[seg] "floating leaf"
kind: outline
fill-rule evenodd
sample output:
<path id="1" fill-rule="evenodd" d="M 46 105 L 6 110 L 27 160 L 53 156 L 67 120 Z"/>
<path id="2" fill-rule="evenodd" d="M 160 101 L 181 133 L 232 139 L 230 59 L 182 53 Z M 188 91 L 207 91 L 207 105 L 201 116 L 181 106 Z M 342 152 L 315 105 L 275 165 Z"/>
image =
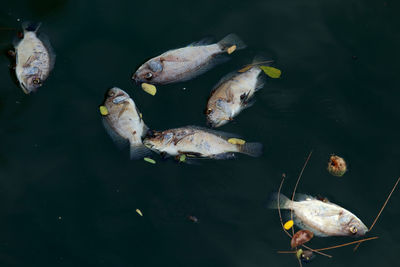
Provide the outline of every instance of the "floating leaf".
<path id="1" fill-rule="evenodd" d="M 109 114 L 108 110 L 106 106 L 100 106 L 99 108 L 101 115 L 105 116 Z"/>
<path id="2" fill-rule="evenodd" d="M 156 161 L 150 158 L 146 157 L 145 156 L 144 161 L 145 161 L 152 164 L 156 164 Z"/>
<path id="3" fill-rule="evenodd" d="M 294 223 L 293 220 L 291 220 L 287 221 L 284 225 L 284 229 L 288 230 L 292 228 Z"/>
<path id="4" fill-rule="evenodd" d="M 186 156 L 187 155 L 184 154 L 180 155 L 179 160 L 181 162 L 185 162 L 186 160 Z"/>
<path id="5" fill-rule="evenodd" d="M 300 259 L 303 253 L 303 250 L 302 249 L 298 249 L 296 252 L 296 256 L 299 260 Z"/>
<path id="6" fill-rule="evenodd" d="M 242 73 L 247 71 L 253 67 L 252 65 L 248 65 L 244 67 L 241 69 L 237 71 L 241 73 Z"/>
<path id="7" fill-rule="evenodd" d="M 235 145 L 243 145 L 247 142 L 246 141 L 241 139 L 235 138 L 231 138 L 227 140 L 229 141 L 228 142 Z"/>
<path id="8" fill-rule="evenodd" d="M 144 216 L 143 215 L 140 209 L 136 209 L 136 211 L 140 216 Z"/>
<path id="9" fill-rule="evenodd" d="M 273 67 L 267 66 L 260 66 L 260 67 L 264 72 L 267 75 L 272 78 L 279 78 L 281 76 L 281 72 L 280 70 Z"/>
<path id="10" fill-rule="evenodd" d="M 237 46 L 235 45 L 232 46 L 227 49 L 227 53 L 230 54 L 231 54 L 236 50 Z"/>
<path id="11" fill-rule="evenodd" d="M 144 83 L 142 83 L 141 86 L 144 91 L 149 94 L 153 96 L 155 95 L 157 91 L 155 86 L 150 84 Z"/>

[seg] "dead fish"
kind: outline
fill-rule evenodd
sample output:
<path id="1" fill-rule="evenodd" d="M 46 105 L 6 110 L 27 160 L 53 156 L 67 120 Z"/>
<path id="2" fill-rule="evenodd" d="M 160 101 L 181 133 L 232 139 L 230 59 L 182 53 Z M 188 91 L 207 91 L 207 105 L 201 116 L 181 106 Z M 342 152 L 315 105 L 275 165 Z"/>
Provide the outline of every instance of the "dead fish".
<path id="1" fill-rule="evenodd" d="M 294 234 L 291 240 L 291 247 L 294 248 L 300 246 L 305 243 L 309 241 L 313 238 L 313 232 L 312 232 L 308 230 L 300 230 Z"/>
<path id="2" fill-rule="evenodd" d="M 21 87 L 26 94 L 34 92 L 43 85 L 43 83 L 48 77 L 55 63 L 55 55 L 50 44 L 45 36 L 41 33 L 39 39 L 37 32 L 41 24 L 23 23 L 24 34 L 23 39 L 14 44 L 15 50 L 15 56 L 16 62 L 15 73 Z"/>
<path id="3" fill-rule="evenodd" d="M 262 145 L 259 143 L 246 143 L 242 145 L 229 143 L 228 140 L 233 135 L 193 126 L 188 126 L 180 128 L 162 131 L 163 132 L 154 131 L 150 131 L 143 141 L 144 145 L 150 149 L 161 154 L 173 156 L 181 155 L 185 155 L 189 157 L 202 158 L 224 159 L 233 158 L 236 153 L 241 153 L 256 157 L 260 156 L 262 152 Z"/>
<path id="4" fill-rule="evenodd" d="M 368 229 L 361 220 L 349 211 L 337 205 L 327 201 L 321 201 L 310 196 L 298 194 L 296 194 L 298 201 L 292 201 L 285 196 L 281 194 L 279 194 L 280 209 L 288 209 L 293 211 L 294 222 L 299 228 L 311 231 L 317 236 L 325 237 L 328 236 L 356 236 L 354 237 L 364 236 L 368 231 Z M 277 202 L 278 194 L 275 194 L 269 208 L 278 208 Z"/>
<path id="5" fill-rule="evenodd" d="M 105 98 L 104 105 L 108 111 L 103 117 L 103 123 L 107 131 L 114 141 L 121 147 L 128 141 L 130 145 L 130 153 L 132 159 L 139 159 L 151 153 L 143 144 L 142 139 L 148 130 L 148 128 L 144 122 L 141 115 L 134 102 L 127 93 L 119 88 L 115 87 L 108 90 Z"/>
<path id="6" fill-rule="evenodd" d="M 213 89 L 208 100 L 206 109 L 207 123 L 212 127 L 219 127 L 229 122 L 244 109 L 253 105 L 254 101 L 252 98 L 255 92 L 262 88 L 264 85 L 264 76 L 262 75 L 262 71 L 256 63 L 255 65 L 243 72 L 237 72 L 231 73 L 222 78 Z M 253 62 L 257 62 L 256 58 Z"/>
<path id="7" fill-rule="evenodd" d="M 245 48 L 245 44 L 234 34 L 230 34 L 220 41 L 220 42 L 212 44 L 207 40 L 203 40 L 185 47 L 168 51 L 160 55 L 149 60 L 141 66 L 139 68 L 134 74 L 132 78 L 134 80 L 138 83 L 163 84 L 174 83 L 189 80 L 207 71 L 216 65 L 223 62 L 228 58 L 224 57 L 220 57 L 219 55 L 233 52 L 232 49 L 237 50 Z"/>

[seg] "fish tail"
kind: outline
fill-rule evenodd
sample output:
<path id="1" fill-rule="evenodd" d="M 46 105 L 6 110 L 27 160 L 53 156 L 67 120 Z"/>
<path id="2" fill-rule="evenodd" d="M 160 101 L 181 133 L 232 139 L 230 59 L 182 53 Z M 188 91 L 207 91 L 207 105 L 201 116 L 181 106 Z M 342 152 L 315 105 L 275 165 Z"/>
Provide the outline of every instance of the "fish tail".
<path id="1" fill-rule="evenodd" d="M 237 145 L 239 146 L 239 150 L 240 152 L 253 157 L 258 157 L 262 155 L 262 153 L 263 145 L 260 143 L 246 143 L 242 145 Z"/>
<path id="2" fill-rule="evenodd" d="M 258 66 L 262 65 L 267 66 L 271 65 L 272 62 L 273 64 L 273 60 L 269 59 L 266 57 L 262 55 L 256 55 L 253 59 L 252 63 L 250 64 L 253 66 Z"/>
<path id="3" fill-rule="evenodd" d="M 221 50 L 226 51 L 230 48 L 234 46 L 236 46 L 235 50 L 238 50 L 246 48 L 246 44 L 235 34 L 230 34 L 228 35 L 220 41 L 218 43 L 219 47 L 220 45 Z"/>
<path id="4" fill-rule="evenodd" d="M 290 209 L 291 200 L 284 195 L 282 194 L 277 193 L 273 193 L 270 198 L 268 205 L 268 208 L 273 209 L 278 209 L 278 195 L 279 197 L 279 208 L 282 209 Z"/>
<path id="5" fill-rule="evenodd" d="M 130 157 L 132 160 L 136 160 L 141 159 L 151 154 L 151 151 L 141 143 L 137 144 L 137 143 L 135 144 L 131 144 L 130 147 Z"/>
<path id="6" fill-rule="evenodd" d="M 40 21 L 39 23 L 29 22 L 31 21 L 26 21 L 22 23 L 22 27 L 25 33 L 26 32 L 37 32 L 38 28 L 39 29 L 41 25 Z"/>

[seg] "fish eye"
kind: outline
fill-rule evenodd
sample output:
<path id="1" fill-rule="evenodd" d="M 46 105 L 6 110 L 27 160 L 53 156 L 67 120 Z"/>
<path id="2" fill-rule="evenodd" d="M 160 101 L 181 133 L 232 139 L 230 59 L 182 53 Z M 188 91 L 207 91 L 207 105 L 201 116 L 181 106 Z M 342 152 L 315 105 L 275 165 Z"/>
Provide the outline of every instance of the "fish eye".
<path id="1" fill-rule="evenodd" d="M 33 80 L 33 84 L 38 85 L 42 82 L 41 81 L 40 78 L 36 78 L 34 79 Z"/>
<path id="2" fill-rule="evenodd" d="M 358 230 L 357 227 L 353 226 L 352 225 L 349 229 L 352 234 L 356 234 Z"/>
<path id="3" fill-rule="evenodd" d="M 150 79 L 151 79 L 153 75 L 151 74 L 153 73 L 149 72 L 147 73 L 146 73 L 144 77 L 149 80 Z"/>
<path id="4" fill-rule="evenodd" d="M 210 108 L 206 110 L 206 115 L 210 115 L 208 114 L 212 113 L 212 108 L 211 110 Z"/>

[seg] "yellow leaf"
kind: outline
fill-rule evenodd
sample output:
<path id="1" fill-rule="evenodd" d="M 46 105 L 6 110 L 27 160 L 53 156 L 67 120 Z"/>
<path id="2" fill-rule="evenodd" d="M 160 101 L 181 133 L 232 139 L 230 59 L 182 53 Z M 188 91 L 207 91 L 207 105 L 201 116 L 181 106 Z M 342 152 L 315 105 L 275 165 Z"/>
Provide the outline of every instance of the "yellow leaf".
<path id="1" fill-rule="evenodd" d="M 247 142 L 246 141 L 241 139 L 235 138 L 231 138 L 227 140 L 229 141 L 228 142 L 235 145 L 243 145 Z"/>
<path id="2" fill-rule="evenodd" d="M 145 161 L 152 164 L 156 164 L 156 161 L 150 158 L 146 157 L 145 156 L 144 161 Z"/>
<path id="3" fill-rule="evenodd" d="M 244 67 L 238 71 L 238 72 L 242 73 L 247 71 L 253 67 L 252 65 L 248 65 Z"/>
<path id="4" fill-rule="evenodd" d="M 294 223 L 293 220 L 291 220 L 287 221 L 284 225 L 284 227 L 287 231 L 288 230 L 292 228 Z"/>
<path id="5" fill-rule="evenodd" d="M 141 216 L 143 216 L 143 215 L 141 211 L 142 210 L 137 209 L 136 208 L 136 212 Z"/>
<path id="6" fill-rule="evenodd" d="M 227 53 L 230 54 L 231 54 L 236 50 L 237 46 L 235 45 L 232 46 L 227 49 Z"/>
<path id="7" fill-rule="evenodd" d="M 101 115 L 105 116 L 109 114 L 108 110 L 106 106 L 101 106 L 99 107 Z"/>
<path id="8" fill-rule="evenodd" d="M 265 66 L 260 66 L 260 67 L 264 72 L 267 75 L 272 78 L 279 78 L 281 76 L 281 72 L 280 70 L 273 67 Z"/>
<path id="9" fill-rule="evenodd" d="M 142 83 L 141 86 L 144 91 L 149 94 L 154 96 L 155 95 L 157 91 L 155 86 L 150 84 L 144 83 Z"/>
<path id="10" fill-rule="evenodd" d="M 299 260 L 300 259 L 303 253 L 303 250 L 302 249 L 298 249 L 296 252 L 296 256 Z"/>
<path id="11" fill-rule="evenodd" d="M 186 160 L 186 156 L 187 155 L 184 154 L 180 155 L 179 160 L 181 162 L 185 162 Z"/>

